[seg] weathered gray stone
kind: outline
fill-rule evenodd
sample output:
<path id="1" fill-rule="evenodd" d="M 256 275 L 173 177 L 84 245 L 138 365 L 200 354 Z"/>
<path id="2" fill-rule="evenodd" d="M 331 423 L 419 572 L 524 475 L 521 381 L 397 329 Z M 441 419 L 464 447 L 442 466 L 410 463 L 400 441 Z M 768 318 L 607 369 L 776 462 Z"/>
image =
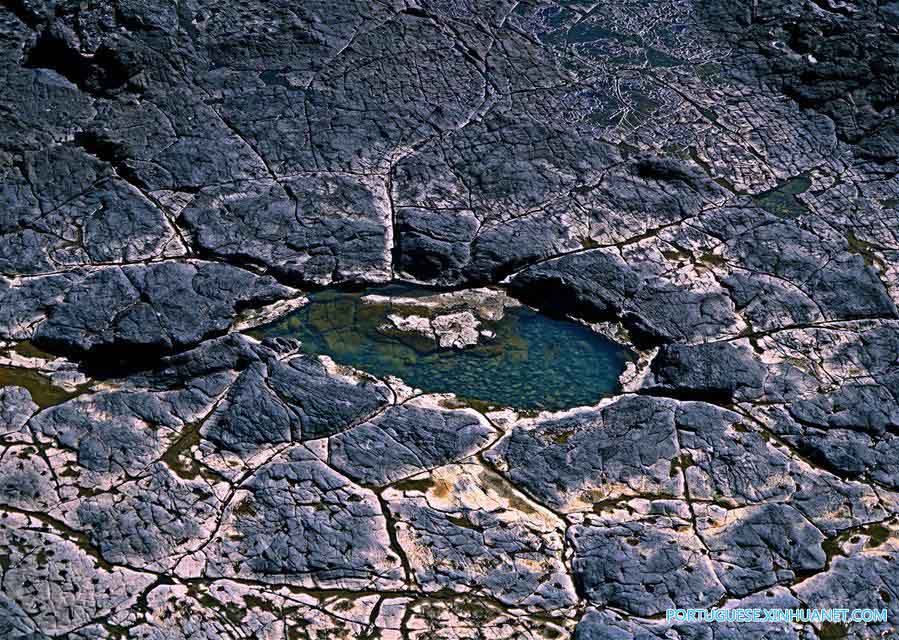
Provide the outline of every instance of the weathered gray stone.
<path id="1" fill-rule="evenodd" d="M 112 267 L 93 272 L 69 289 L 59 304 L 55 305 L 35 333 L 35 342 L 49 349 L 79 355 L 95 353 L 115 354 L 122 359 L 130 350 L 143 357 L 194 346 L 204 339 L 226 331 L 242 307 L 263 304 L 291 294 L 291 290 L 277 284 L 270 278 L 262 278 L 250 272 L 226 265 L 207 262 L 166 262 L 145 266 Z"/>
<path id="2" fill-rule="evenodd" d="M 683 496 L 683 477 L 677 472 L 678 442 L 675 426 L 676 402 L 628 395 L 599 410 L 573 412 L 565 417 L 536 421 L 525 426 L 516 427 L 485 454 L 485 458 L 499 469 L 509 480 L 552 508 L 567 512 L 592 509 L 595 504 L 643 494 L 676 497 Z"/>
<path id="3" fill-rule="evenodd" d="M 500 479 L 475 463 L 439 467 L 429 478 L 423 478 L 424 490 L 407 488 L 400 484 L 385 491 L 384 496 L 396 525 L 397 538 L 419 586 L 428 593 L 447 589 L 465 592 L 483 593 L 505 604 L 540 610 L 555 610 L 573 606 L 576 600 L 573 584 L 562 562 L 562 522 L 556 517 L 517 494 Z M 408 481 L 413 487 L 419 483 Z"/>
<path id="4" fill-rule="evenodd" d="M 714 565 L 687 518 L 662 514 L 634 518 L 621 510 L 606 516 L 588 516 L 583 523 L 569 528 L 568 537 L 573 549 L 572 569 L 581 591 L 589 602 L 602 606 L 612 606 L 638 616 L 654 616 L 670 608 L 711 608 L 726 592 L 715 572 Z"/>
<path id="5" fill-rule="evenodd" d="M 391 549 L 384 515 L 375 494 L 356 486 L 332 470 L 301 446 L 293 449 L 262 467 L 230 500 L 224 522 L 205 548 L 182 561 L 175 573 L 184 577 L 241 578 L 276 584 L 293 584 L 298 586 L 360 589 L 399 588 L 402 584 L 403 572 L 399 559 Z"/>
<path id="6" fill-rule="evenodd" d="M 487 444 L 496 431 L 473 411 L 448 411 L 426 406 L 421 407 L 407 404 L 388 408 L 372 420 L 332 437 L 329 442 L 329 464 L 355 481 L 370 485 L 384 485 L 471 455 Z"/>

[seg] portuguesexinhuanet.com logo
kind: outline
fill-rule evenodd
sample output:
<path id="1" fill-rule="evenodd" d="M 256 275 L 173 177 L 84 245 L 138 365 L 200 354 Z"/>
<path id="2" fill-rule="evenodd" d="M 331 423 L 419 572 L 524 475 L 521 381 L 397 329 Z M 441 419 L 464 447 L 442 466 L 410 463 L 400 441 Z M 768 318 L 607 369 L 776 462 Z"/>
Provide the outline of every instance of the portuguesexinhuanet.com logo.
<path id="1" fill-rule="evenodd" d="M 688 622 L 785 623 L 821 623 L 825 622 L 849 624 L 854 623 L 879 623 L 887 621 L 888 609 L 847 609 L 843 608 L 817 609 L 734 608 L 692 609 L 675 608 L 666 610 L 666 622 Z"/>

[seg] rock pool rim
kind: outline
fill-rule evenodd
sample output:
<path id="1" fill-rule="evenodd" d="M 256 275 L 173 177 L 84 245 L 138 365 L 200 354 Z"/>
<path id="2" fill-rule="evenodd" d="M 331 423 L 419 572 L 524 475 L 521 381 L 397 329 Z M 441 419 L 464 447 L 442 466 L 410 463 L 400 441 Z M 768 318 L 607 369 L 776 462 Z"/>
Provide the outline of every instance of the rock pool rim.
<path id="1" fill-rule="evenodd" d="M 308 301 L 304 305 L 275 319 L 241 331 L 258 340 L 270 338 L 294 338 L 301 343 L 300 351 L 311 356 L 327 356 L 336 363 L 382 380 L 393 376 L 423 393 L 452 394 L 460 404 L 480 410 L 510 408 L 520 412 L 560 411 L 593 406 L 622 392 L 621 376 L 640 355 L 632 345 L 600 333 L 587 322 L 548 310 L 536 309 L 511 295 L 506 287 L 494 285 L 449 288 L 396 280 L 369 285 L 324 287 L 304 294 Z M 464 348 L 440 347 L 429 331 L 404 333 L 388 316 L 428 318 L 426 322 L 466 310 L 477 317 L 479 330 L 490 330 L 489 335 Z M 402 300 L 430 299 L 416 311 L 416 304 L 404 304 Z M 465 299 L 461 294 L 480 292 L 483 298 Z M 490 314 L 497 307 L 503 311 L 499 319 Z M 372 295 L 382 299 L 363 300 Z"/>

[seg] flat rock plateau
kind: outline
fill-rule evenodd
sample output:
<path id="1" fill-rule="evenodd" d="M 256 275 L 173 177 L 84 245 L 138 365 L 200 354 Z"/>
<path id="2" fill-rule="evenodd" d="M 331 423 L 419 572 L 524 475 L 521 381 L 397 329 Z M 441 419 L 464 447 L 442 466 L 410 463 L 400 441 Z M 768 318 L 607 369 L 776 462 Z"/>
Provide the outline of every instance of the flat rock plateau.
<path id="1" fill-rule="evenodd" d="M 7 639 L 346 639 L 806 640 L 899 638 L 899 1 L 875 0 L 0 0 L 0 637 Z M 442 315 L 394 314 L 395 332 L 459 351 L 494 338 L 483 326 L 497 309 L 477 291 L 588 326 L 635 353 L 613 395 L 560 411 L 517 410 L 419 390 L 395 376 L 379 376 L 306 351 L 290 336 L 257 338 L 252 328 L 283 319 L 318 291 L 361 289 L 408 282 L 447 294 L 454 307 Z M 665 622 L 666 608 L 714 607 L 887 608 L 890 620 L 869 625 Z"/>

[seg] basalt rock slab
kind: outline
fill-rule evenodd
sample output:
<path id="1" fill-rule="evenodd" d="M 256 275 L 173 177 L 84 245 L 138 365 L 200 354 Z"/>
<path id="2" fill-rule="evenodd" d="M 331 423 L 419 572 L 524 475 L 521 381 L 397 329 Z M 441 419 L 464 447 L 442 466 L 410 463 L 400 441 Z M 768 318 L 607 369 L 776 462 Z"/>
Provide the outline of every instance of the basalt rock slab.
<path id="1" fill-rule="evenodd" d="M 261 469 L 233 495 L 218 530 L 203 549 L 184 559 L 175 572 L 183 577 L 242 578 L 277 584 L 294 584 L 298 586 L 361 589 L 397 588 L 402 586 L 403 572 L 399 559 L 390 546 L 385 517 L 378 499 L 372 492 L 360 488 L 330 468 L 304 448 L 293 448 Z"/>
<path id="2" fill-rule="evenodd" d="M 83 271 L 72 271 L 63 273 L 39 277 L 7 278 L 0 276 L 0 300 L 3 304 L 0 310 L 0 335 L 7 339 L 25 340 L 33 337 L 36 326 L 46 319 L 49 310 L 59 304 L 71 287 L 83 280 L 85 275 Z"/>
<path id="3" fill-rule="evenodd" d="M 675 402 L 632 396 L 622 398 L 599 410 L 575 412 L 560 418 L 533 421 L 530 425 L 517 426 L 485 454 L 485 458 L 512 482 L 554 509 L 566 512 L 592 509 L 595 504 L 643 494 L 683 496 L 683 477 L 676 471 L 678 443 L 675 422 Z"/>
<path id="4" fill-rule="evenodd" d="M 80 548 L 79 544 L 60 530 L 29 516 L 7 513 L 0 528 L 0 544 L 11 561 L 9 568 L 4 570 L 5 614 L 9 612 L 12 626 L 42 633 L 67 634 L 87 625 L 96 619 L 122 614 L 135 604 L 142 591 L 154 582 L 154 576 L 125 569 L 106 566 Z M 51 593 L 52 597 L 40 597 L 41 593 Z"/>
<path id="5" fill-rule="evenodd" d="M 827 557 L 822 547 L 824 535 L 795 509 L 787 505 L 768 504 L 763 506 L 734 510 L 721 517 L 710 519 L 713 529 L 701 530 L 703 539 L 709 549 L 720 580 L 730 594 L 741 596 L 756 592 L 779 582 L 792 582 L 797 575 L 823 569 Z"/>
<path id="6" fill-rule="evenodd" d="M 156 463 L 145 478 L 118 486 L 112 491 L 85 497 L 77 501 L 77 505 L 65 505 L 70 511 L 66 516 L 79 530 L 84 531 L 103 559 L 111 564 L 138 567 L 152 571 L 171 571 L 183 555 L 202 545 L 211 534 L 221 510 L 219 498 L 224 491 L 223 486 L 213 486 L 199 478 L 182 478 L 160 463 Z"/>
<path id="7" fill-rule="evenodd" d="M 3 426 L 4 434 L 12 433 L 21 429 L 32 415 L 39 409 L 26 389 L 19 387 L 2 387 L 0 391 L 0 420 Z"/>
<path id="8" fill-rule="evenodd" d="M 722 293 L 696 293 L 682 289 L 662 279 L 644 276 L 628 265 L 614 252 L 603 250 L 591 250 L 548 261 L 524 270 L 511 279 L 510 291 L 524 302 L 546 309 L 552 300 L 552 312 L 572 314 L 595 322 L 618 317 L 641 343 L 652 344 L 698 341 L 725 333 L 736 324 L 733 303 Z"/>
<path id="9" fill-rule="evenodd" d="M 416 474 L 471 455 L 487 445 L 496 432 L 479 414 L 471 411 L 449 411 L 427 406 L 416 406 L 410 403 L 389 408 L 372 420 L 329 438 L 329 464 L 355 481 L 370 485 L 386 485 Z"/>
<path id="10" fill-rule="evenodd" d="M 834 122 L 839 138 L 858 146 L 860 156 L 884 163 L 895 157 L 895 126 L 889 109 L 885 113 L 881 106 L 895 101 L 895 67 L 878 64 L 877 60 L 895 55 L 896 45 L 890 35 L 895 23 L 895 11 L 892 5 L 862 2 L 850 6 L 829 6 L 825 9 L 803 4 L 769 4 L 757 11 L 713 1 L 699 3 L 699 8 L 708 25 L 725 39 L 738 47 L 738 58 L 744 81 L 770 84 L 804 108 L 827 115 Z M 773 30 L 767 30 L 762 24 L 773 25 Z M 844 73 L 851 67 L 853 74 Z"/>
<path id="11" fill-rule="evenodd" d="M 476 463 L 443 466 L 421 482 L 409 480 L 385 491 L 384 496 L 396 525 L 397 538 L 418 585 L 427 593 L 448 589 L 481 594 L 494 598 L 507 605 L 536 610 L 557 610 L 573 606 L 577 600 L 573 584 L 562 562 L 562 520 L 533 503 Z"/>
<path id="12" fill-rule="evenodd" d="M 728 220 L 729 216 L 710 220 L 705 223 L 716 235 L 723 233 L 726 240 L 722 255 L 728 262 L 733 261 L 743 273 L 770 276 L 793 286 L 805 296 L 814 300 L 819 311 L 825 320 L 849 320 L 870 317 L 896 317 L 896 309 L 876 271 L 862 257 L 849 251 L 846 238 L 835 237 L 831 234 L 814 234 L 789 221 L 779 220 L 772 216 L 740 215 L 738 220 Z M 726 221 L 727 227 L 719 228 Z M 740 297 L 745 300 L 746 292 Z M 759 286 L 748 285 L 755 289 Z"/>
<path id="13" fill-rule="evenodd" d="M 700 539 L 692 529 L 688 505 L 680 503 L 669 513 L 670 505 L 660 504 L 649 507 L 649 513 L 632 516 L 619 509 L 607 515 L 587 516 L 582 524 L 573 525 L 569 530 L 568 537 L 573 549 L 572 569 L 581 591 L 589 602 L 604 606 L 612 606 L 642 617 L 653 616 L 675 607 L 712 607 L 726 592 Z"/>
<path id="14" fill-rule="evenodd" d="M 67 291 L 36 330 L 34 338 L 37 344 L 50 350 L 79 356 L 116 351 L 124 354 L 130 351 L 144 357 L 188 348 L 217 333 L 224 333 L 242 308 L 262 305 L 290 295 L 291 291 L 272 280 L 232 266 L 208 262 L 163 262 L 146 266 L 111 267 L 90 273 Z"/>
<path id="15" fill-rule="evenodd" d="M 20 172 L 17 167 L 9 168 L 6 190 L 14 195 L 0 225 L 0 272 L 27 275 L 50 273 L 72 267 L 126 263 L 183 255 L 185 249 L 164 211 L 137 188 L 119 177 L 113 168 L 74 145 L 62 145 L 27 154 Z"/>
<path id="16" fill-rule="evenodd" d="M 878 610 L 887 609 L 888 618 L 886 622 L 850 626 L 848 632 L 859 638 L 875 638 L 878 634 L 892 633 L 896 627 L 890 621 L 897 607 L 895 595 L 895 554 L 897 549 L 895 524 L 887 524 L 861 531 L 858 536 L 843 541 L 828 569 L 812 576 L 794 588 L 795 594 L 811 607 L 819 607 L 826 598 L 838 598 L 850 608 L 870 608 Z M 843 631 L 848 628 L 842 624 Z"/>
<path id="17" fill-rule="evenodd" d="M 709 627 L 714 624 L 714 637 L 729 640 L 747 639 L 752 640 L 768 640 L 774 638 L 783 638 L 791 640 L 812 640 L 817 637 L 810 625 L 799 627 L 786 623 L 758 622 L 716 622 L 698 621 L 668 622 L 629 618 L 614 612 L 592 609 L 587 610 L 578 623 L 573 636 L 577 640 L 651 640 L 672 637 L 694 640 L 709 637 Z M 789 609 L 802 607 L 800 601 L 786 589 L 777 588 L 767 591 L 764 595 L 752 596 L 738 600 L 729 600 L 724 604 L 729 608 Z"/>
<path id="18" fill-rule="evenodd" d="M 249 183 L 244 190 L 233 187 L 216 187 L 202 191 L 181 214 L 184 224 L 194 232 L 198 246 L 207 253 L 225 259 L 263 265 L 287 280 L 321 285 L 345 281 L 385 281 L 391 277 L 391 237 L 390 204 L 385 186 L 382 181 L 345 174 L 318 174 L 293 178 L 289 181 Z"/>
<path id="19" fill-rule="evenodd" d="M 753 400 L 762 396 L 766 369 L 746 347 L 741 347 L 730 342 L 720 342 L 697 345 L 664 345 L 651 363 L 651 377 L 645 381 L 643 389 L 650 393 L 686 398 L 703 399 L 724 404 L 738 400 Z"/>
<path id="20" fill-rule="evenodd" d="M 272 360 L 252 364 L 240 374 L 224 399 L 204 425 L 203 434 L 221 448 L 242 452 L 285 443 L 316 439 L 341 431 L 363 421 L 387 404 L 391 392 L 382 384 L 335 375 L 316 359 L 306 356 L 297 356 L 284 361 Z"/>

